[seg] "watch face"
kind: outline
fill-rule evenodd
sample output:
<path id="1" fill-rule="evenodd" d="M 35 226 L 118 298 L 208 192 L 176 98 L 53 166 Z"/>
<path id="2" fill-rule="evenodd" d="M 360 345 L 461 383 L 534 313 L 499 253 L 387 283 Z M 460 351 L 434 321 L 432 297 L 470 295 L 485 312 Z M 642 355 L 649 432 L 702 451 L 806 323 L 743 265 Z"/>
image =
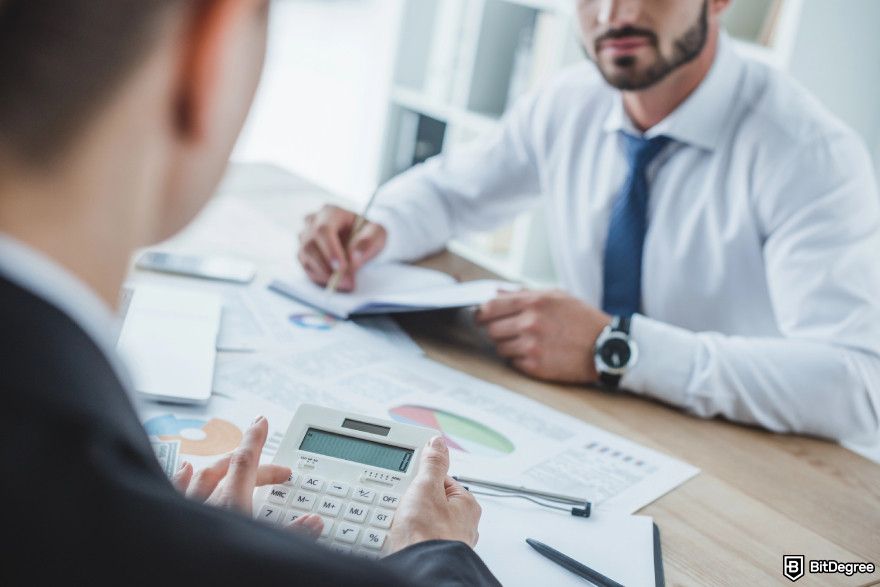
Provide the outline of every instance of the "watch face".
<path id="1" fill-rule="evenodd" d="M 624 340 L 617 338 L 611 338 L 604 343 L 600 350 L 600 357 L 603 363 L 609 367 L 614 369 L 626 366 L 631 358 L 631 350 L 629 344 Z"/>

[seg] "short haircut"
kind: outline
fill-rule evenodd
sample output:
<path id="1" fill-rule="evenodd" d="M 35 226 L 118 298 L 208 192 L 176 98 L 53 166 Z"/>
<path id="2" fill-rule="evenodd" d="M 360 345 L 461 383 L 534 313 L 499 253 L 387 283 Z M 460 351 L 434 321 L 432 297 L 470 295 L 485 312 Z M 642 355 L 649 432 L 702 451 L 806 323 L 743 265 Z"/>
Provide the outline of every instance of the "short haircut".
<path id="1" fill-rule="evenodd" d="M 158 38 L 160 21 L 164 11 L 187 0 L 0 0 L 0 151 L 28 164 L 41 165 L 50 162 L 62 153 L 109 99 L 117 85 L 123 82 L 127 73 L 145 57 Z"/>

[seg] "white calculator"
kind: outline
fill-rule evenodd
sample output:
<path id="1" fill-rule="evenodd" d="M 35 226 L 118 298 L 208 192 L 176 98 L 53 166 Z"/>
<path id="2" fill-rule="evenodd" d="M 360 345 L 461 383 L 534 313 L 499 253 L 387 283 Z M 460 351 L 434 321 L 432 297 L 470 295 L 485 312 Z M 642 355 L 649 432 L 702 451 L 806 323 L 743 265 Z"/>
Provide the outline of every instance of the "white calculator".
<path id="1" fill-rule="evenodd" d="M 387 535 L 400 499 L 416 473 L 421 450 L 438 431 L 408 424 L 352 414 L 315 405 L 304 404 L 299 407 L 272 463 L 290 467 L 293 473 L 284 484 L 261 488 L 255 493 L 254 512 L 257 519 L 269 524 L 286 526 L 304 514 L 314 513 L 323 517 L 324 527 L 319 541 L 339 552 L 377 558 L 384 554 Z"/>

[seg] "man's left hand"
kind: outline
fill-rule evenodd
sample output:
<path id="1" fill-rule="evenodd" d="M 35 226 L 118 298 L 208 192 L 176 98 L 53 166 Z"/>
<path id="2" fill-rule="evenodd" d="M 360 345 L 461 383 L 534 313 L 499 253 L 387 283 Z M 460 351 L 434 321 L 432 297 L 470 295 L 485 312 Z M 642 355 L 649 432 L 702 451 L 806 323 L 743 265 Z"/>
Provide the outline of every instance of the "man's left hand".
<path id="1" fill-rule="evenodd" d="M 610 316 L 561 291 L 523 291 L 513 293 L 501 291 L 498 297 L 480 307 L 476 315 L 477 322 L 485 327 L 500 356 L 510 359 L 515 368 L 532 377 L 570 383 L 593 383 L 597 378 L 593 357 L 593 349 L 600 332 L 612 322 Z"/>

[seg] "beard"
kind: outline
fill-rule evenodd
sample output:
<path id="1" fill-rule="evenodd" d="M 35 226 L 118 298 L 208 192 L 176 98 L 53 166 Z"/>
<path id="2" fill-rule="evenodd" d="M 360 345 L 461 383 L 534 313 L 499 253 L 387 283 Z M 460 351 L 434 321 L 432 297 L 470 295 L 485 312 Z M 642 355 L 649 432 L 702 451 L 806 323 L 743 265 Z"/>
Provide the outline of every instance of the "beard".
<path id="1" fill-rule="evenodd" d="M 658 38 L 653 31 L 631 27 L 610 31 L 604 34 L 595 41 L 596 55 L 599 56 L 599 46 L 603 40 L 633 36 L 643 36 L 649 38 L 655 54 L 653 62 L 640 70 L 638 57 L 626 55 L 614 59 L 612 68 L 603 67 L 597 57 L 596 64 L 606 82 L 619 90 L 632 91 L 647 89 L 662 80 L 675 70 L 695 59 L 702 51 L 708 39 L 708 0 L 703 5 L 699 19 L 683 35 L 674 42 L 672 55 L 667 57 L 660 52 Z"/>

